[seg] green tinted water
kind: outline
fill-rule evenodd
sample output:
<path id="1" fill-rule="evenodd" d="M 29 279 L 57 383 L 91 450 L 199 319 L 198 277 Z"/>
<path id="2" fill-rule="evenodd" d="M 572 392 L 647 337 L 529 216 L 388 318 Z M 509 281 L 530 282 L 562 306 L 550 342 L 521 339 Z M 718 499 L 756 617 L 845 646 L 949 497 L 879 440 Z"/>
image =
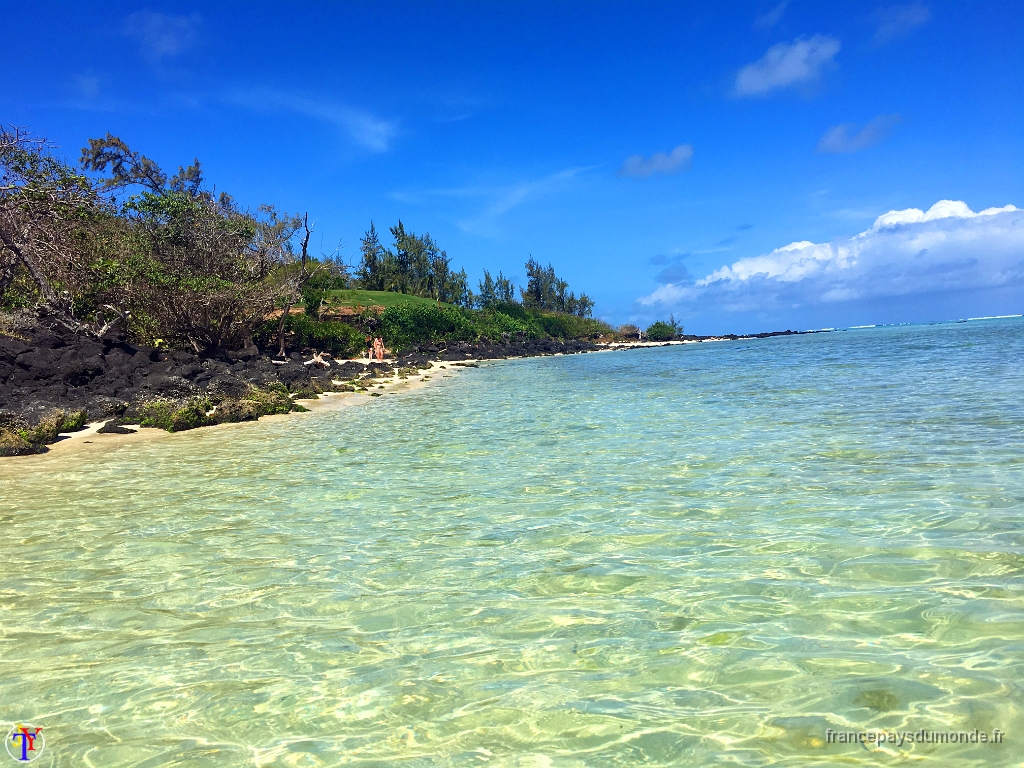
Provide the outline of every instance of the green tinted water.
<path id="1" fill-rule="evenodd" d="M 903 764 L 899 754 L 930 765 L 1019 765 L 1024 753 L 1024 521 L 1024 321 L 991 321 L 501 362 L 405 395 L 269 422 L 183 434 L 109 451 L 1 464 L 0 719 L 43 725 L 48 745 L 40 766 L 177 766 L 590 766 Z M 866 746 L 825 743 L 827 730 L 1004 730 L 1004 744 Z"/>

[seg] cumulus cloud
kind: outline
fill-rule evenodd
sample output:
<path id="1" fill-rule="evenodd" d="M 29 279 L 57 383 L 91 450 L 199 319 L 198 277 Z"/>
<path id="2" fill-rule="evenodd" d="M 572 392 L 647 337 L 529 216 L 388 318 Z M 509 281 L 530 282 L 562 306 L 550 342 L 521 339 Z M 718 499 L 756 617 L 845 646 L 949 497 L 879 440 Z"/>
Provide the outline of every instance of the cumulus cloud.
<path id="1" fill-rule="evenodd" d="M 389 149 L 391 143 L 397 133 L 398 127 L 395 121 L 381 118 L 363 110 L 322 98 L 317 99 L 285 92 L 260 90 L 234 93 L 228 96 L 228 100 L 236 104 L 255 109 L 288 111 L 333 125 L 341 129 L 354 144 L 375 152 L 383 152 Z"/>
<path id="2" fill-rule="evenodd" d="M 136 39 L 145 55 L 154 60 L 159 60 L 177 55 L 194 45 L 198 41 L 201 18 L 197 13 L 178 16 L 147 11 L 138 11 L 127 16 L 123 21 L 122 30 L 128 36 Z"/>
<path id="3" fill-rule="evenodd" d="M 671 174 L 680 172 L 690 169 L 694 149 L 691 145 L 685 144 L 676 147 L 669 153 L 659 152 L 646 159 L 641 155 L 632 155 L 625 160 L 619 171 L 619 176 L 641 178 L 657 174 Z"/>
<path id="4" fill-rule="evenodd" d="M 930 20 L 931 14 L 927 6 L 921 3 L 914 3 L 906 5 L 893 6 L 879 10 L 872 16 L 877 26 L 873 39 L 876 44 L 884 44 L 905 34 Z"/>
<path id="5" fill-rule="evenodd" d="M 941 200 L 926 211 L 914 208 L 889 212 L 878 217 L 869 229 L 853 237 L 822 243 L 798 241 L 759 256 L 737 260 L 690 284 L 667 283 L 639 301 L 643 304 L 720 306 L 735 311 L 767 309 L 784 304 L 791 307 L 1024 285 L 1024 211 L 1011 205 L 974 212 L 962 201 Z"/>
<path id="6" fill-rule="evenodd" d="M 839 39 L 825 35 L 816 35 L 808 39 L 797 39 L 792 43 L 780 43 L 771 47 L 761 59 L 742 68 L 736 75 L 735 92 L 737 96 L 755 96 L 764 95 L 774 90 L 812 81 L 819 78 L 824 68 L 830 64 L 841 49 Z"/>
<path id="7" fill-rule="evenodd" d="M 849 123 L 842 124 L 829 128 L 821 138 L 815 150 L 820 153 L 852 153 L 871 147 L 883 140 L 891 130 L 901 119 L 899 115 L 882 115 L 870 121 L 857 132 L 855 124 Z"/>

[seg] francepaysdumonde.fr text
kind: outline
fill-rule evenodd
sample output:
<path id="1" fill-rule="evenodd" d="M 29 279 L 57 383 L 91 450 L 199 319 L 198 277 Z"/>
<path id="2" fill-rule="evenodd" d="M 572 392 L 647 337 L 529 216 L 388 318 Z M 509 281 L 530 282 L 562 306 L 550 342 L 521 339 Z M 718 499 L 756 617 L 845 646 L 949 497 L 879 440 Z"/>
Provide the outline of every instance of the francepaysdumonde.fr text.
<path id="1" fill-rule="evenodd" d="M 891 744 L 897 746 L 908 744 L 1003 744 L 1006 733 L 995 728 L 991 733 L 977 729 L 970 731 L 941 731 L 922 729 L 915 731 L 851 731 L 826 729 L 826 742 L 830 744 Z"/>

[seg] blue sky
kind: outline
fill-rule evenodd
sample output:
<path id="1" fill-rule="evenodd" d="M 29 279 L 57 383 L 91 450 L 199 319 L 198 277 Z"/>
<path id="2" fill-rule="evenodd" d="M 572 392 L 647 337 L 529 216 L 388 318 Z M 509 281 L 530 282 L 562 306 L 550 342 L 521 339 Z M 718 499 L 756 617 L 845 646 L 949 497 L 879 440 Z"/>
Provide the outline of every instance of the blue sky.
<path id="1" fill-rule="evenodd" d="M 5 78 L 0 85 L 0 119 L 49 137 L 71 159 L 89 138 L 110 131 L 167 167 L 201 159 L 209 181 L 249 205 L 270 202 L 287 211 L 311 213 L 322 249 L 356 259 L 359 239 L 371 220 L 382 230 L 401 218 L 413 232 L 429 232 L 476 283 L 484 266 L 523 279 L 523 263 L 531 254 L 597 300 L 596 314 L 614 322 L 645 322 L 674 313 L 690 332 L 734 332 L 933 320 L 1024 311 L 1024 213 L 1004 206 L 1024 206 L 1024 14 L 1017 3 L 707 3 L 388 3 L 17 4 L 3 1 Z"/>

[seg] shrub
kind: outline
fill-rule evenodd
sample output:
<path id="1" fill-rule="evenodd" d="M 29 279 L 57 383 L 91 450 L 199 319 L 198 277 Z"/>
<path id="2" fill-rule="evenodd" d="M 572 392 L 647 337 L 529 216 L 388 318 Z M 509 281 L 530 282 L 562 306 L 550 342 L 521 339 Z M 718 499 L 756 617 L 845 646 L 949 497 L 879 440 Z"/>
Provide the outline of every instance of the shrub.
<path id="1" fill-rule="evenodd" d="M 500 305 L 502 309 L 493 309 L 483 310 L 475 313 L 474 317 L 477 321 L 481 336 L 496 341 L 502 338 L 504 334 L 514 335 L 522 333 L 529 338 L 535 338 L 542 335 L 542 329 L 537 326 L 532 317 L 524 311 L 517 313 L 506 311 L 510 305 Z"/>
<path id="2" fill-rule="evenodd" d="M 471 312 L 457 308 L 425 304 L 395 306 L 387 308 L 380 318 L 380 332 L 386 343 L 394 349 L 404 349 L 414 345 L 442 341 L 475 341 L 480 337 L 480 332 Z"/>
<path id="3" fill-rule="evenodd" d="M 587 338 L 604 334 L 612 330 L 608 325 L 598 320 L 569 314 L 556 313 L 544 313 L 538 317 L 537 321 L 546 334 L 556 338 L 567 339 Z"/>
<path id="4" fill-rule="evenodd" d="M 278 414 L 285 414 L 294 411 L 306 410 L 293 402 L 288 393 L 287 388 L 282 384 L 276 383 L 263 388 L 254 387 L 250 392 L 247 399 L 253 403 L 259 416 Z"/>
<path id="5" fill-rule="evenodd" d="M 175 408 L 175 402 L 167 400 L 156 400 L 143 404 L 138 408 L 140 426 L 151 428 L 170 429 Z"/>
<path id="6" fill-rule="evenodd" d="M 191 402 L 173 413 L 168 431 L 173 432 L 185 431 L 209 425 L 214 422 L 207 416 L 208 404 L 206 400 Z"/>
<path id="7" fill-rule="evenodd" d="M 662 321 L 657 321 L 647 328 L 646 334 L 648 339 L 652 341 L 667 341 L 675 339 L 681 334 L 682 330 L 674 321 L 669 323 Z"/>
<path id="8" fill-rule="evenodd" d="M 332 321 L 318 321 L 315 317 L 301 314 L 288 316 L 285 325 L 285 332 L 292 334 L 291 345 L 299 348 L 308 347 L 327 352 L 336 357 L 354 357 L 365 348 L 364 334 L 356 328 L 344 322 Z M 256 334 L 257 341 L 263 346 L 270 346 L 276 341 L 277 320 L 263 322 Z"/>
<path id="9" fill-rule="evenodd" d="M 64 431 L 72 431 L 80 428 L 84 423 L 85 411 L 78 411 L 67 413 L 60 409 L 56 409 L 45 416 L 33 427 L 21 431 L 21 438 L 32 444 L 44 445 L 56 442 L 60 433 Z"/>
<path id="10" fill-rule="evenodd" d="M 63 422 L 63 426 L 60 432 L 68 432 L 77 431 L 83 429 L 87 418 L 87 412 L 84 410 L 65 412 Z"/>
<path id="11" fill-rule="evenodd" d="M 47 449 L 44 445 L 32 443 L 27 440 L 23 437 L 10 431 L 0 431 L 0 457 L 5 457 L 27 455 L 45 452 Z"/>
<path id="12" fill-rule="evenodd" d="M 205 398 L 198 398 L 193 400 L 187 401 L 183 404 L 169 400 L 156 400 L 146 403 L 139 407 L 140 426 L 163 429 L 170 432 L 176 432 L 185 431 L 215 423 L 206 414 L 210 407 L 210 401 Z"/>
<path id="13" fill-rule="evenodd" d="M 218 405 L 212 416 L 213 423 L 219 424 L 252 421 L 257 420 L 259 415 L 256 403 L 251 400 L 225 400 Z"/>

